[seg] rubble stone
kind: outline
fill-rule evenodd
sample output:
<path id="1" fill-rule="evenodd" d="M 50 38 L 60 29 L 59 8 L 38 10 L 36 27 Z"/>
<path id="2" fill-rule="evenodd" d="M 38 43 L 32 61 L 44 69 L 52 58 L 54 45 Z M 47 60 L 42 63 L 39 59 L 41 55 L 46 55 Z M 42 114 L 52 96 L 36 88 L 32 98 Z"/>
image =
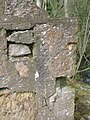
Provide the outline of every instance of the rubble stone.
<path id="1" fill-rule="evenodd" d="M 15 57 L 28 55 L 32 53 L 31 52 L 28 46 L 20 44 L 10 44 L 9 47 L 9 54 L 10 58 L 11 56 Z"/>
<path id="2" fill-rule="evenodd" d="M 74 67 L 75 62 L 74 60 L 75 56 L 74 52 L 76 48 L 76 19 L 66 18 L 58 20 L 48 20 L 48 14 L 43 10 L 42 10 L 34 4 L 29 1 L 31 0 L 0 0 L 0 26 L 1 30 L 0 31 L 0 119 L 3 120 L 61 120 L 73 120 L 74 116 L 74 103 L 75 91 L 68 86 L 67 85 L 67 77 L 74 75 L 75 65 Z M 61 85 L 64 84 L 64 78 L 66 82 L 65 86 Z M 57 80 L 61 80 L 59 81 L 57 86 L 57 84 Z"/>

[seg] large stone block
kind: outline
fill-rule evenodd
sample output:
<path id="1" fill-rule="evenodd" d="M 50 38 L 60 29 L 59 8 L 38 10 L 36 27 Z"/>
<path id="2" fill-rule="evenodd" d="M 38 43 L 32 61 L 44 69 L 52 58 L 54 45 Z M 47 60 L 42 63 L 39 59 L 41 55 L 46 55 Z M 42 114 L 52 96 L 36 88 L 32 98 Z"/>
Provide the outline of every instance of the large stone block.
<path id="1" fill-rule="evenodd" d="M 38 75 L 36 79 L 36 83 L 37 87 L 36 86 L 38 92 L 36 96 L 37 97 L 36 102 L 39 113 L 37 116 L 36 120 L 43 120 L 41 119 L 50 120 L 73 120 L 74 116 L 74 90 L 71 90 L 70 87 L 65 86 L 61 86 L 62 83 L 64 83 L 63 78 L 60 83 L 60 87 L 56 87 L 56 82 L 57 78 L 69 77 L 73 75 L 74 74 L 75 66 L 74 67 L 75 62 L 74 57 L 75 59 L 75 53 L 74 55 L 76 44 L 76 20 L 70 19 L 63 19 L 61 20 L 53 20 L 47 23 L 48 24 L 37 25 L 34 30 L 35 32 L 35 40 L 37 41 L 34 46 L 35 47 L 33 53 L 34 57 L 35 55 L 36 63 L 36 69 L 38 73 Z M 53 97 L 53 101 L 51 100 Z M 48 107 L 48 111 L 47 113 L 47 109 Z M 43 107 L 44 105 L 45 107 L 45 108 Z M 50 85 L 51 87 L 48 86 Z M 51 85 L 50 83 L 51 81 Z M 58 90 L 58 94 L 57 92 Z"/>
<path id="2" fill-rule="evenodd" d="M 13 30 L 18 29 L 29 29 L 33 27 L 36 23 L 43 23 L 47 21 L 48 19 L 48 14 L 43 10 L 42 10 L 33 3 L 30 2 L 30 0 L 21 0 L 23 1 L 19 0 L 18 1 L 16 0 L 0 0 L 0 11 L 1 9 L 0 14 L 0 28 L 11 29 Z"/>
<path id="3" fill-rule="evenodd" d="M 39 55 L 37 56 L 38 62 L 42 61 L 41 62 L 40 66 L 46 66 L 41 68 L 45 69 L 44 68 L 46 67 L 50 73 L 54 78 L 62 76 L 72 76 L 75 68 L 74 67 L 74 60 L 75 54 L 74 54 L 76 43 L 76 24 L 75 20 L 69 19 L 63 19 L 65 20 L 51 21 L 47 24 L 45 24 L 37 26 L 35 30 L 36 34 L 36 39 L 38 39 L 40 40 L 37 46 L 37 50 Z M 40 74 L 44 71 L 40 69 Z M 46 79 L 46 75 L 45 78 L 41 78 L 44 79 Z M 42 57 L 43 55 L 43 59 Z"/>
<path id="4" fill-rule="evenodd" d="M 1 72 L 0 76 L 0 80 L 1 84 L 0 83 L 0 88 L 5 87 L 7 87 L 13 91 L 18 91 L 16 92 L 21 91 L 31 91 L 35 92 L 35 77 L 34 73 L 35 75 L 35 70 L 34 61 L 27 60 L 27 57 L 26 60 L 24 58 L 22 62 L 21 59 L 15 59 L 12 63 L 12 60 L 8 61 L 10 62 L 6 61 L 7 62 L 3 61 L 0 67 L 0 71 L 1 69 L 0 74 Z"/>

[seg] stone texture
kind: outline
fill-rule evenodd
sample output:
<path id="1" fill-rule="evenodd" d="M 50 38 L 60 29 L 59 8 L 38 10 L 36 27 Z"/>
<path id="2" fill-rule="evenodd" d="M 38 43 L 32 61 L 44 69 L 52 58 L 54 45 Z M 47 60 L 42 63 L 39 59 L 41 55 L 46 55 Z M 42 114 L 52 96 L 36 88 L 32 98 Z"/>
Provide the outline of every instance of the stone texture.
<path id="1" fill-rule="evenodd" d="M 9 88 L 10 90 L 18 92 L 21 91 L 31 91 L 35 92 L 35 75 L 34 77 L 35 70 L 34 61 L 30 59 L 31 60 L 28 60 L 26 59 L 21 62 L 20 58 L 18 62 L 16 58 L 16 62 L 15 60 L 13 61 L 11 60 L 8 62 L 3 61 L 0 68 L 1 72 L 0 70 L 1 74 L 0 75 L 0 79 L 1 85 L 0 83 L 0 88 L 5 87 Z"/>
<path id="2" fill-rule="evenodd" d="M 59 89 L 56 93 L 57 93 L 57 97 L 56 95 L 53 100 L 55 101 L 51 101 L 51 98 L 54 96 L 50 97 L 50 101 L 49 99 L 50 103 L 50 106 L 49 106 L 57 118 L 60 118 L 62 120 L 73 120 L 74 118 L 74 114 L 73 116 L 74 112 L 74 103 L 75 93 L 74 89 L 72 89 L 69 87 L 65 87 L 61 90 L 61 94 Z"/>
<path id="3" fill-rule="evenodd" d="M 60 88 L 59 92 L 60 91 L 62 91 L 58 97 L 57 99 L 57 90 L 55 89 L 56 83 L 56 78 L 63 77 L 69 77 L 73 75 L 74 73 L 75 68 L 74 63 L 75 63 L 74 58 L 75 57 L 74 54 L 76 43 L 76 21 L 72 19 L 63 19 L 61 20 L 51 21 L 46 24 L 38 25 L 36 26 L 34 30 L 35 32 L 35 40 L 37 41 L 34 45 L 33 55 L 35 56 L 36 62 L 36 73 L 38 73 L 37 77 L 36 78 L 36 91 L 38 91 L 36 95 L 36 102 L 39 113 L 36 120 L 43 120 L 41 119 L 50 120 L 59 120 L 59 118 L 61 118 L 60 120 L 73 120 L 74 108 L 74 95 L 73 90 L 67 87 L 68 88 Z M 52 103 L 52 106 L 48 99 L 53 97 L 54 94 L 55 98 L 53 102 L 56 104 Z M 50 112 L 47 112 L 47 107 L 44 109 L 43 105 L 44 106 L 47 106 L 47 103 L 46 105 L 45 105 L 45 101 L 47 101 L 49 107 L 51 107 L 50 109 L 48 108 Z M 66 94 L 66 98 L 65 96 Z M 60 108 L 59 106 L 60 104 Z"/>
<path id="4" fill-rule="evenodd" d="M 7 41 L 5 35 L 6 37 L 6 31 L 3 29 L 1 29 L 0 32 L 0 65 L 2 61 L 7 59 Z"/>
<path id="5" fill-rule="evenodd" d="M 31 31 L 27 30 L 25 31 L 21 31 L 15 32 L 8 36 L 10 37 L 7 37 L 7 40 L 11 42 L 19 43 L 26 44 L 30 44 L 34 42 L 33 35 L 32 36 L 33 33 Z"/>
<path id="6" fill-rule="evenodd" d="M 48 19 L 48 14 L 43 10 L 42 10 L 34 4 L 29 1 L 31 0 L 17 0 L 19 1 L 15 0 L 0 0 L 1 4 L 0 5 L 0 28 L 11 29 L 13 30 L 18 29 L 29 29 L 33 27 L 36 23 L 45 23 Z"/>
<path id="7" fill-rule="evenodd" d="M 71 19 L 63 19 L 65 20 L 55 21 L 51 21 L 51 23 L 45 24 L 38 26 L 37 26 L 36 30 L 37 38 L 41 40 L 40 41 L 41 45 L 38 48 L 39 53 L 40 51 L 39 59 L 42 55 L 43 56 L 43 60 L 45 56 L 46 61 L 44 60 L 47 64 L 49 70 L 51 75 L 53 75 L 53 77 L 68 76 L 72 76 L 74 71 L 74 66 L 73 68 L 74 60 L 73 62 L 74 56 L 74 54 L 73 54 L 75 50 L 76 38 L 75 33 L 76 35 L 76 22 Z"/>
<path id="8" fill-rule="evenodd" d="M 76 42 L 76 20 L 72 19 L 64 19 L 56 21 L 51 20 L 45 24 L 36 25 L 33 30 L 24 30 L 27 29 L 25 26 L 20 27 L 16 22 L 14 28 L 14 21 L 12 25 L 10 21 L 11 28 L 9 28 L 8 23 L 7 21 L 7 26 L 5 25 L 6 29 L 10 29 L 12 34 L 8 34 L 9 31 L 2 30 L 0 35 L 1 39 L 0 43 L 5 44 L 3 45 L 2 45 L 0 49 L 3 56 L 0 60 L 0 91 L 7 88 L 8 89 L 13 93 L 6 94 L 5 92 L 0 98 L 1 100 L 5 93 L 5 99 L 3 100 L 5 101 L 1 107 L 1 112 L 2 114 L 4 108 L 6 112 L 7 111 L 7 104 L 13 103 L 12 104 L 12 106 L 8 108 L 9 113 L 4 112 L 6 116 L 4 118 L 1 113 L 0 117 L 6 120 L 7 115 L 9 119 L 14 120 L 18 117 L 17 119 L 28 120 L 28 119 L 33 120 L 60 120 L 73 120 L 74 108 L 74 90 L 73 90 L 69 87 L 67 87 L 67 83 L 63 88 L 61 85 L 61 80 L 59 86 L 57 86 L 57 78 L 63 78 L 61 77 L 67 78 L 68 76 L 72 76 L 74 72 L 74 54 Z M 19 1 L 18 5 L 17 6 L 17 1 L 15 5 L 13 0 L 7 0 L 5 4 L 5 9 L 4 13 L 8 18 L 10 15 L 14 17 L 16 21 L 20 19 L 21 26 L 23 23 L 27 26 L 23 20 L 23 16 L 25 21 L 28 15 L 26 15 L 30 12 L 29 9 L 31 3 L 26 1 Z M 33 118 L 31 113 L 30 112 L 30 117 L 26 109 L 27 108 L 32 112 L 33 111 L 29 109 L 29 106 L 34 104 L 35 101 L 35 104 L 34 109 L 37 111 L 37 115 L 34 115 L 35 119 Z M 35 95 L 35 100 L 33 100 L 30 104 L 30 96 L 26 101 L 25 97 L 29 95 L 25 95 L 32 91 Z M 22 102 L 23 106 L 25 102 L 25 106 L 23 111 L 21 108 L 20 107 L 20 112 L 18 111 L 14 115 L 14 110 L 13 105 L 14 103 L 15 108 L 18 109 L 18 104 L 20 105 Z M 26 50 L 24 54 L 21 54 L 20 49 L 21 50 L 24 49 L 25 46 Z M 21 114 L 24 114 L 23 118 L 19 118 Z M 25 56 L 29 54 L 31 54 L 29 53 L 34 54 L 31 56 Z M 23 10 L 22 10 L 18 8 L 21 7 L 21 6 L 23 7 Z M 31 44 L 32 48 L 30 50 L 29 48 Z M 19 30 L 21 31 L 16 31 L 16 27 Z M 19 9 L 20 13 L 19 15 L 18 13 L 18 9 Z M 34 41 L 33 42 L 32 35 L 33 34 Z M 23 93 L 25 96 L 24 100 L 23 98 Z M 20 96 L 18 100 L 16 96 Z M 10 102 L 6 102 L 8 98 Z M 20 54 L 16 55 L 16 53 L 20 53 Z M 39 19 L 37 20 L 36 18 L 37 22 L 35 24 L 37 23 Z M 11 47 L 12 49 L 13 47 L 13 53 L 12 51 Z M 36 10 L 40 8 L 36 7 L 37 8 Z M 21 30 L 22 28 L 23 30 L 22 32 Z M 5 35 L 9 35 L 8 37 Z M 17 99 L 16 101 L 13 99 Z M 14 118 L 12 116 L 13 114 Z"/>
<path id="9" fill-rule="evenodd" d="M 33 93 L 26 92 L 22 93 L 10 93 L 10 91 L 6 89 L 2 91 L 0 91 L 0 120 L 34 120 L 35 118 L 36 110 L 35 112 L 34 105 L 34 101 L 35 97 Z"/>
<path id="10" fill-rule="evenodd" d="M 9 47 L 9 57 L 13 56 L 14 57 L 23 56 L 31 54 L 31 51 L 28 46 L 20 44 L 10 44 Z"/>
<path id="11" fill-rule="evenodd" d="M 31 91 L 35 92 L 35 66 L 35 62 L 32 57 L 27 56 L 25 56 L 21 57 L 20 56 L 15 58 L 8 56 L 7 52 L 8 50 L 7 45 L 8 47 L 7 43 L 6 32 L 4 29 L 1 29 L 0 32 L 0 88 L 1 88 L 5 87 L 4 88 L 8 87 L 7 88 L 12 90 L 13 91 Z M 31 52 L 29 48 L 28 47 L 28 51 L 27 51 L 26 54 L 27 55 L 27 52 L 29 52 L 30 54 Z M 26 46 L 22 44 L 20 44 L 22 45 L 18 44 L 17 45 L 23 46 L 21 47 Z M 20 50 L 19 48 L 18 51 L 15 53 L 19 53 L 20 51 Z M 14 51 L 15 49 L 17 50 L 17 47 L 14 47 Z M 28 46 L 24 47 L 27 48 L 27 47 Z M 24 48 L 21 49 L 22 50 Z"/>
<path id="12" fill-rule="evenodd" d="M 65 87 L 61 90 L 59 89 L 58 91 L 49 98 L 44 100 L 46 101 L 44 102 L 46 102 L 43 106 L 38 112 L 38 114 L 36 118 L 36 120 L 73 120 L 74 118 L 74 114 L 73 116 L 74 110 L 74 103 L 75 93 L 74 89 L 73 89 L 69 87 Z"/>
<path id="13" fill-rule="evenodd" d="M 28 71 L 28 67 L 22 62 L 18 63 L 17 64 L 16 62 L 15 67 L 17 71 L 21 77 L 28 77 L 29 76 Z"/>
<path id="14" fill-rule="evenodd" d="M 72 76 L 74 72 L 74 55 L 76 40 L 76 21 L 71 19 L 65 19 L 57 21 L 52 21 L 46 24 L 41 25 L 37 25 L 37 27 L 35 27 L 35 38 L 37 42 L 34 46 L 35 46 L 33 51 L 33 55 L 36 56 L 36 70 L 38 71 L 39 75 L 39 76 L 36 81 L 36 85 L 40 86 L 42 87 L 38 88 L 40 94 L 44 95 L 46 98 L 52 95 L 55 91 L 54 87 L 55 85 L 55 79 L 58 77 L 67 76 Z M 49 91 L 47 92 L 46 92 L 48 88 L 49 85 L 51 86 Z M 48 84 L 48 85 L 45 84 L 49 83 Z M 50 85 L 51 82 L 52 85 Z"/>

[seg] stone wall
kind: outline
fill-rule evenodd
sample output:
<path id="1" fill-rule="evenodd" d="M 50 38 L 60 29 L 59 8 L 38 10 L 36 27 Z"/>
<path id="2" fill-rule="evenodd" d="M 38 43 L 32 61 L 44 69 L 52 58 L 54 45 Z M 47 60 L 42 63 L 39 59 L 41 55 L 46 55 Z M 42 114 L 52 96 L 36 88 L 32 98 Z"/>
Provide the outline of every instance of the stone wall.
<path id="1" fill-rule="evenodd" d="M 75 61 L 75 56 L 74 51 L 75 53 L 76 39 L 76 20 L 71 18 L 66 19 L 66 18 L 58 20 L 49 20 L 48 14 L 44 11 L 39 8 L 28 0 L 0 0 L 0 120 L 58 120 L 74 120 L 74 98 L 75 96 L 74 91 L 71 87 L 67 85 L 67 78 L 72 76 L 74 74 L 75 66 L 74 67 Z"/>

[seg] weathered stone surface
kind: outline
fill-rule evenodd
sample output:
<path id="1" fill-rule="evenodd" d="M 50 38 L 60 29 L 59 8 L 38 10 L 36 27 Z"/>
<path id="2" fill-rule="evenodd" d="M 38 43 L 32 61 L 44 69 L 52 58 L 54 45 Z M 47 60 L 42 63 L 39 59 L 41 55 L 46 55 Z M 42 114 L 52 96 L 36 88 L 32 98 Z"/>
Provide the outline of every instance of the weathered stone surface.
<path id="1" fill-rule="evenodd" d="M 6 87 L 12 90 L 13 91 L 31 91 L 35 92 L 35 84 L 34 86 L 35 82 L 35 68 L 34 64 L 35 64 L 33 59 L 27 56 L 26 57 L 25 56 L 23 57 L 18 57 L 20 58 L 16 57 L 16 58 L 12 60 L 9 55 L 9 61 L 8 58 L 7 50 L 8 52 L 7 44 L 6 31 L 2 29 L 0 32 L 0 88 L 6 88 Z M 29 48 L 28 49 L 27 53 L 26 51 L 26 56 L 27 54 L 28 51 L 29 53 L 30 54 L 31 52 Z M 17 48 L 18 47 L 14 47 L 14 52 L 16 48 L 17 51 Z M 21 49 L 18 49 L 17 53 L 21 52 L 19 51 Z M 21 50 L 24 48 L 22 44 L 21 45 L 23 48 Z M 27 50 L 27 46 L 25 47 L 26 49 Z M 20 45 L 19 43 L 18 45 Z"/>
<path id="2" fill-rule="evenodd" d="M 58 90 L 63 92 L 59 93 L 61 95 L 57 97 L 57 90 L 55 89 L 56 83 L 56 78 L 61 77 L 69 77 L 73 75 L 74 71 L 74 54 L 76 43 L 76 21 L 72 19 L 62 19 L 64 20 L 54 21 L 48 22 L 47 24 L 39 25 L 36 26 L 34 30 L 35 32 L 35 38 L 37 42 L 34 45 L 33 55 L 35 56 L 36 62 L 36 73 L 38 73 L 37 77 L 36 78 L 36 91 L 38 91 L 37 95 L 36 96 L 36 102 L 39 113 L 36 120 L 43 120 L 41 119 L 50 120 L 59 120 L 59 118 L 61 118 L 60 120 L 73 120 L 74 108 L 74 95 L 73 90 L 72 90 L 67 87 L 66 86 L 65 88 Z M 48 107 L 50 107 L 50 112 L 47 113 L 46 109 L 44 109 L 45 103 L 46 100 L 48 104 Z M 46 98 L 50 98 L 50 100 L 53 96 L 54 94 L 55 98 L 51 106 L 51 102 Z M 69 103 L 68 101 L 67 99 L 69 99 Z M 50 113 L 52 114 L 54 115 L 50 115 Z M 55 105 L 54 103 L 55 100 Z M 65 96 L 66 94 L 66 98 Z M 59 106 L 60 104 L 60 108 Z"/>
<path id="3" fill-rule="evenodd" d="M 60 81 L 60 84 L 58 88 L 57 85 L 57 78 L 61 78 L 63 77 L 67 78 L 68 76 L 72 76 L 74 69 L 73 70 L 74 59 L 74 55 L 76 39 L 76 21 L 72 19 L 64 19 L 62 20 L 57 21 L 59 22 L 53 21 L 46 23 L 48 24 L 43 24 L 35 26 L 34 30 L 26 31 L 26 30 L 14 32 L 12 30 L 14 27 L 11 28 L 11 35 L 8 34 L 9 31 L 7 31 L 8 37 L 4 36 L 5 39 L 5 47 L 4 46 L 1 46 L 0 50 L 2 51 L 4 57 L 6 56 L 7 59 L 1 60 L 0 63 L 0 87 L 1 89 L 8 88 L 12 93 L 9 94 L 10 102 L 7 103 L 9 104 L 14 102 L 14 100 L 10 98 L 16 98 L 18 97 L 13 95 L 18 95 L 19 92 L 21 101 L 21 103 L 26 102 L 22 98 L 21 92 L 25 92 L 26 93 L 32 91 L 36 93 L 35 98 L 35 105 L 36 103 L 35 110 L 37 111 L 37 115 L 35 119 L 36 120 L 60 120 L 73 120 L 74 102 L 74 92 L 71 88 L 66 86 L 62 87 Z M 14 1 L 10 0 L 10 1 L 9 0 L 5 3 L 10 2 L 7 8 L 7 4 L 4 12 L 7 16 L 11 15 L 11 18 L 13 15 L 16 19 L 18 18 L 19 20 L 19 17 L 22 24 L 23 18 L 27 19 L 26 18 L 28 13 L 27 12 L 30 9 L 28 8 L 29 2 L 27 3 L 22 1 L 20 2 L 14 6 Z M 17 15 L 18 7 L 22 6 L 24 7 L 24 5 L 28 6 L 24 8 L 26 9 L 26 13 L 23 8 L 23 12 L 20 7 L 21 13 Z M 21 51 L 24 47 L 24 45 L 26 49 L 28 46 L 28 52 L 27 50 L 25 54 L 20 54 L 16 55 L 16 53 L 21 53 L 20 50 L 21 49 Z M 28 119 L 32 120 L 33 118 L 30 119 L 26 110 L 26 116 L 25 113 L 23 118 L 21 119 L 24 120 Z M 24 109 L 24 110 L 21 110 L 21 115 L 25 111 L 27 105 L 29 106 L 27 101 L 27 103 Z M 8 97 L 9 96 L 5 96 L 5 100 L 6 102 L 4 103 L 6 107 L 7 109 L 7 104 L 5 104 L 7 101 Z M 33 31 L 34 43 L 31 38 L 31 34 Z M 10 46 L 13 46 L 13 53 L 15 54 L 12 54 Z M 8 119 L 12 115 L 14 116 L 12 111 L 11 113 L 11 110 Z M 17 108 L 16 103 L 20 102 L 19 101 L 18 99 L 15 103 L 16 108 Z M 29 48 L 32 43 L 33 45 L 31 49 L 29 49 Z M 30 54 L 31 52 L 32 56 L 25 56 L 29 54 Z M 6 48 L 8 52 L 7 52 L 3 49 L 5 48 L 6 47 Z M 1 43 L 4 39 L 1 39 L 0 43 Z M 19 45 L 19 48 L 14 45 Z M 19 115 L 15 114 L 16 116 L 21 117 Z M 17 27 L 19 25 L 15 23 Z M 26 28 L 23 25 L 22 28 Z M 15 119 L 11 117 L 11 120 Z M 11 11 L 15 10 L 14 13 Z M 2 108 L 6 108 L 4 107 L 2 106 Z M 1 112 L 2 114 L 2 110 L 1 108 Z M 31 113 L 30 116 L 32 117 Z M 13 23 L 12 26 L 14 25 Z M 30 35 L 30 40 L 29 38 Z"/>
<path id="4" fill-rule="evenodd" d="M 13 56 L 14 57 L 23 56 L 31 54 L 31 52 L 28 46 L 20 44 L 10 44 L 9 47 L 9 57 Z"/>
<path id="5" fill-rule="evenodd" d="M 41 109 L 39 109 L 41 110 L 37 112 L 40 114 L 37 115 L 35 120 L 60 120 L 58 119 L 57 118 L 54 114 L 52 110 L 51 112 L 47 106 L 45 106 Z"/>
<path id="6" fill-rule="evenodd" d="M 0 70 L 1 74 L 0 75 L 0 83 L 1 81 L 0 86 L 0 88 L 5 87 L 6 87 L 12 90 L 13 91 L 18 91 L 16 92 L 21 91 L 31 91 L 35 92 L 35 78 L 34 73 L 35 75 L 35 70 L 34 61 L 32 60 L 27 60 L 20 62 L 20 58 L 19 61 L 11 61 L 11 60 L 8 62 L 3 61 L 0 68 L 1 72 Z"/>
<path id="7" fill-rule="evenodd" d="M 0 120 L 35 120 L 35 114 L 36 112 L 34 108 L 35 108 L 34 101 L 35 97 L 33 93 L 26 92 L 20 93 L 10 93 L 10 91 L 8 90 L 2 90 L 4 91 L 0 91 Z"/>
<path id="8" fill-rule="evenodd" d="M 0 28 L 11 29 L 13 30 L 18 29 L 29 29 L 33 27 L 36 23 L 43 23 L 47 21 L 48 19 L 48 14 L 43 10 L 42 10 L 34 4 L 29 1 L 31 0 L 17 0 L 19 1 L 15 0 L 16 1 L 12 0 L 0 0 L 0 17 L 1 15 L 0 20 Z"/>
<path id="9" fill-rule="evenodd" d="M 57 23 L 53 21 L 50 22 L 52 23 L 49 23 L 41 25 L 37 25 L 37 27 L 35 27 L 35 38 L 37 42 L 36 43 L 34 46 L 34 48 L 33 55 L 36 56 L 36 71 L 37 71 L 39 75 L 37 79 L 36 80 L 36 85 L 38 90 L 35 90 L 39 92 L 39 97 L 41 97 L 41 95 L 47 98 L 53 94 L 54 92 L 55 94 L 55 81 L 57 77 L 68 76 L 72 76 L 74 71 L 74 65 L 73 67 L 74 61 L 74 54 L 73 54 L 75 50 L 76 36 L 76 21 L 75 21 L 71 19 L 62 19 L 64 20 L 59 20 Z M 50 85 L 50 88 L 48 92 L 47 93 L 48 87 Z M 37 104 L 37 105 L 41 106 L 39 105 L 40 101 L 40 100 L 39 100 Z M 51 86 L 50 83 L 51 81 Z M 41 98 L 40 98 L 39 99 L 43 99 Z"/>
<path id="10" fill-rule="evenodd" d="M 55 21 L 51 22 L 51 23 L 41 25 L 36 27 L 36 35 L 39 40 L 40 38 L 40 46 L 37 48 L 39 52 L 39 59 L 40 59 L 42 64 L 44 64 L 46 63 L 48 65 L 46 65 L 51 75 L 53 75 L 53 77 L 68 76 L 72 76 L 74 71 L 74 66 L 73 68 L 74 60 L 74 54 L 73 54 L 75 50 L 76 38 L 76 24 L 75 20 L 69 19 L 63 19 L 65 20 Z M 43 63 L 42 62 L 44 58 L 44 60 L 45 62 Z M 44 79 L 46 79 L 46 75 L 45 78 L 41 78 Z M 40 58 L 42 56 L 44 57 L 42 58 Z M 41 69 L 41 71 L 40 74 L 42 71 Z"/>
<path id="11" fill-rule="evenodd" d="M 15 67 L 17 71 L 21 77 L 28 77 L 29 76 L 28 71 L 28 67 L 22 62 L 18 63 L 17 64 L 16 62 Z"/>
<path id="12" fill-rule="evenodd" d="M 6 60 L 7 56 L 7 41 L 5 35 L 6 37 L 6 31 L 3 29 L 1 29 L 0 32 L 0 65 L 2 61 L 5 60 Z"/>
<path id="13" fill-rule="evenodd" d="M 38 116 L 37 114 L 36 120 L 73 120 L 74 118 L 74 101 L 75 93 L 74 89 L 73 89 L 69 87 L 65 87 L 61 90 L 60 88 L 55 94 L 53 94 L 50 98 L 46 99 L 43 98 L 44 101 L 45 99 L 45 103 L 44 103 L 42 108 L 38 111 Z"/>
<path id="14" fill-rule="evenodd" d="M 59 89 L 56 93 L 57 93 L 57 96 L 54 97 L 53 102 L 51 99 L 53 96 L 50 97 L 50 107 L 51 109 L 55 115 L 56 116 L 58 117 L 56 118 L 60 118 L 62 120 L 73 120 L 74 118 L 74 103 L 75 93 L 74 89 L 72 89 L 69 87 L 65 87 L 61 90 L 61 94 Z"/>
<path id="15" fill-rule="evenodd" d="M 34 42 L 34 40 L 32 36 L 33 36 L 31 31 L 29 30 L 25 30 L 27 31 L 20 31 L 12 33 L 8 38 L 7 36 L 7 40 L 11 42 L 20 43 L 26 44 L 30 44 Z"/>

